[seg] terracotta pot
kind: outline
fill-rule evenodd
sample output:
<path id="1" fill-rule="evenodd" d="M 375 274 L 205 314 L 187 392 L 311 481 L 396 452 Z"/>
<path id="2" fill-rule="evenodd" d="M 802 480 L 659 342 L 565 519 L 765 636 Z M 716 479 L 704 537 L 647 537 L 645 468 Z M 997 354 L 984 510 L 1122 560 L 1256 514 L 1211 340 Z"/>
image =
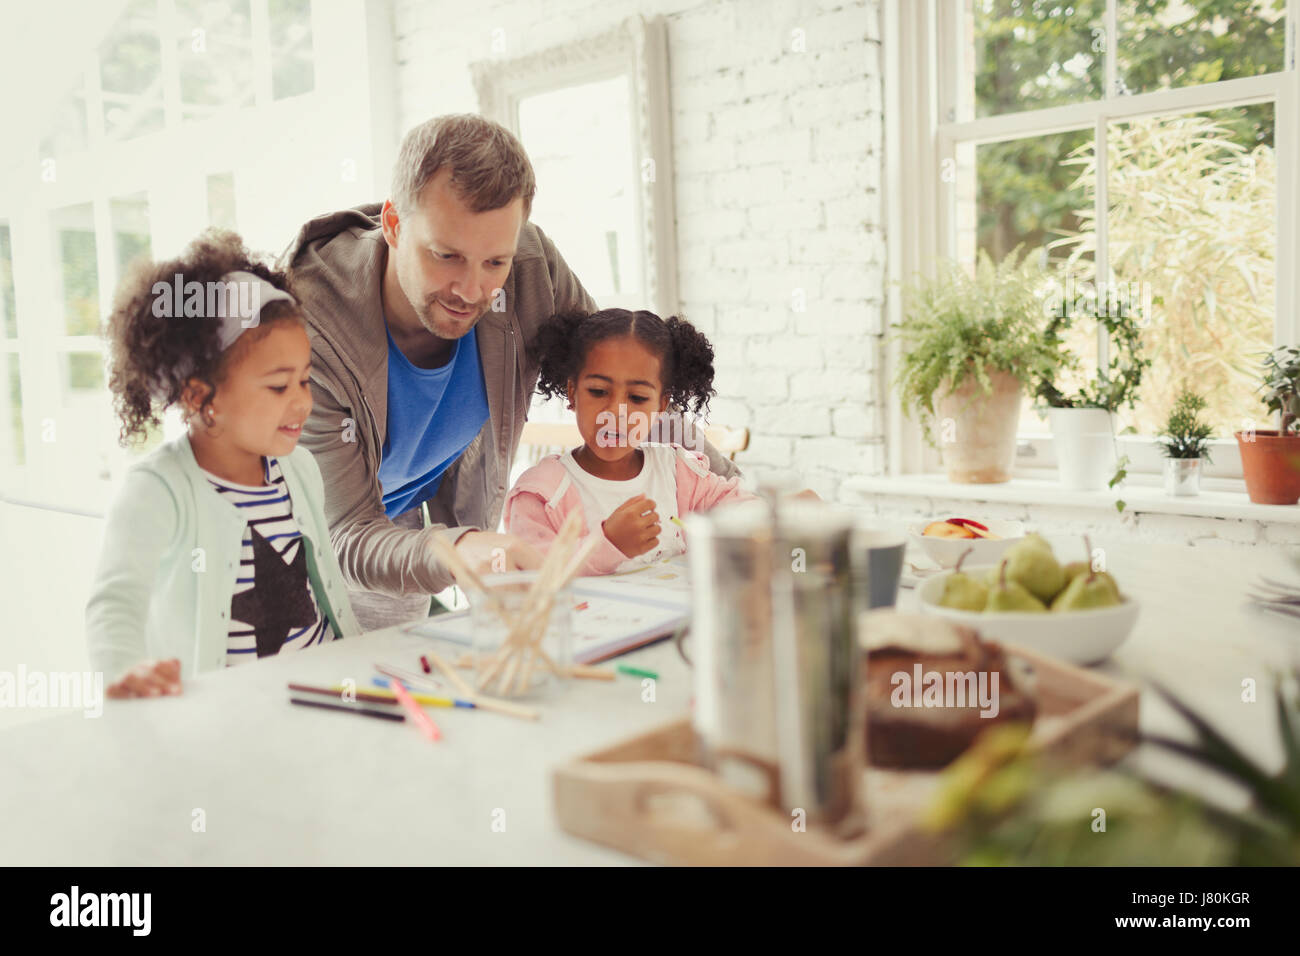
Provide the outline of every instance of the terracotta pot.
<path id="1" fill-rule="evenodd" d="M 961 483 L 994 483 L 1010 481 L 1016 446 L 1016 435 L 1020 412 L 1021 384 L 1013 375 L 999 371 L 990 371 L 991 394 L 984 395 L 974 377 L 969 377 L 953 392 L 940 391 L 935 393 L 936 431 L 946 472 L 950 481 Z"/>
<path id="2" fill-rule="evenodd" d="M 1292 505 L 1300 501 L 1300 435 L 1281 435 L 1275 430 L 1257 430 L 1252 434 L 1240 432 L 1235 433 L 1241 454 L 1244 478 L 1250 500 L 1254 503 Z"/>

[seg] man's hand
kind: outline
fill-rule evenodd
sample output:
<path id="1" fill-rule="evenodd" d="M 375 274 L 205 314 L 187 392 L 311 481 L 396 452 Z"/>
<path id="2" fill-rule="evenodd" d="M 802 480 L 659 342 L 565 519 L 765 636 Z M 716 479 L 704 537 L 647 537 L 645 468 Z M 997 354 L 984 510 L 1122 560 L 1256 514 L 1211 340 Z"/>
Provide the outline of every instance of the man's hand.
<path id="1" fill-rule="evenodd" d="M 539 568 L 542 562 L 542 554 L 525 541 L 513 535 L 474 531 L 465 534 L 456 542 L 455 547 L 460 556 L 471 569 L 479 573 L 501 573 L 519 570 L 533 570 Z"/>
<path id="2" fill-rule="evenodd" d="M 641 494 L 627 500 L 607 519 L 601 524 L 606 536 L 628 559 L 652 550 L 657 544 L 661 528 L 658 515 L 654 508 L 654 502 L 645 495 Z"/>
<path id="3" fill-rule="evenodd" d="M 120 699 L 166 695 L 177 695 L 181 693 L 180 661 L 174 658 L 160 661 L 152 660 L 142 662 L 133 667 L 121 678 L 106 689 L 105 693 L 108 698 Z"/>

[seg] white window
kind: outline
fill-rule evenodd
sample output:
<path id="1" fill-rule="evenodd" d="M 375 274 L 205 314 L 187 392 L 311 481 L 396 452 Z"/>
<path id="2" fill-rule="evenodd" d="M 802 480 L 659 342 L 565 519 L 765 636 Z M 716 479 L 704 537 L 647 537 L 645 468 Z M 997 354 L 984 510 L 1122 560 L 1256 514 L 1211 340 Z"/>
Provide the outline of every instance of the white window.
<path id="1" fill-rule="evenodd" d="M 970 263 L 979 248 L 997 258 L 1019 245 L 1050 261 L 1063 280 L 1121 290 L 1145 308 L 1144 349 L 1151 361 L 1136 409 L 1120 411 L 1121 450 L 1132 458 L 1131 472 L 1159 470 L 1159 450 L 1153 443 L 1178 387 L 1186 381 L 1207 396 L 1217 436 L 1208 475 L 1240 477 L 1240 460 L 1232 433 L 1250 419 L 1265 427 L 1266 410 L 1258 401 L 1259 357 L 1273 345 L 1300 343 L 1299 191 L 1300 115 L 1296 61 L 1297 0 L 891 0 L 886 7 L 888 181 L 892 183 L 890 216 L 892 277 L 905 280 L 943 256 Z M 895 474 L 937 470 L 938 457 L 896 407 L 891 422 L 891 469 Z M 1017 474 L 1054 465 L 1048 428 L 1025 401 Z M 1078 330 L 1072 342 L 1090 373 L 1108 355 L 1105 334 Z"/>
<path id="2" fill-rule="evenodd" d="M 391 116 L 391 26 L 386 4 L 361 0 L 121 0 L 88 9 L 87 21 L 102 20 L 76 53 L 53 61 L 64 70 L 57 102 L 42 103 L 38 92 L 24 114 L 13 105 L 0 155 L 0 415 L 0 489 L 8 499 L 75 511 L 103 511 L 115 476 L 130 460 L 178 426 L 173 418 L 143 448 L 121 449 L 107 385 L 102 328 L 124 269 L 135 256 L 167 259 L 208 226 L 236 229 L 255 252 L 280 254 L 303 223 L 321 213 L 384 198 L 398 131 L 373 120 Z M 50 36 L 49 16 L 36 7 L 5 14 L 5 30 Z M 43 42 L 30 45 L 49 73 L 49 47 Z"/>

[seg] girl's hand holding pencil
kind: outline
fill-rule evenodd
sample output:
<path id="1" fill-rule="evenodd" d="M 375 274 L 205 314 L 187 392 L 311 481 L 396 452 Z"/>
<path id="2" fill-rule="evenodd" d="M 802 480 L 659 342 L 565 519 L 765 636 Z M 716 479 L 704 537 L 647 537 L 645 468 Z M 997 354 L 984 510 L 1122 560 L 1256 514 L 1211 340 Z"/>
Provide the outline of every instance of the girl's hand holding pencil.
<path id="1" fill-rule="evenodd" d="M 602 525 L 605 535 L 626 557 L 632 558 L 656 548 L 661 530 L 660 519 L 652 500 L 642 493 L 621 504 Z"/>

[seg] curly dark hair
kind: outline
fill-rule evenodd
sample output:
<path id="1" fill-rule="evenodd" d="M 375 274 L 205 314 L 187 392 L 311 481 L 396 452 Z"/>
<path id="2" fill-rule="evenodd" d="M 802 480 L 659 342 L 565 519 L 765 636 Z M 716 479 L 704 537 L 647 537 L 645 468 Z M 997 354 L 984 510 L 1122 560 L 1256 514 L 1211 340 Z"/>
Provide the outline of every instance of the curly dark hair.
<path id="1" fill-rule="evenodd" d="M 560 313 L 549 318 L 539 329 L 536 345 L 540 359 L 538 390 L 543 396 L 565 396 L 570 382 L 577 378 L 593 345 L 606 339 L 631 336 L 661 359 L 662 390 L 672 408 L 698 415 L 707 409 L 710 400 L 716 393 L 712 383 L 714 351 L 708 339 L 687 321 L 676 316 L 664 320 L 651 311 L 611 308 L 589 314 L 581 311 Z"/>
<path id="2" fill-rule="evenodd" d="M 224 353 L 220 348 L 219 323 L 205 315 L 172 317 L 155 315 L 155 285 L 161 283 L 170 291 L 176 282 L 217 282 L 229 271 L 248 271 L 291 293 L 287 277 L 253 258 L 238 235 L 230 231 L 208 230 L 190 243 L 178 258 L 156 263 L 141 258 L 132 263 L 116 291 L 113 311 L 107 321 L 106 335 L 110 352 L 110 387 L 121 426 L 119 440 L 124 446 L 146 435 L 149 427 L 159 425 L 162 411 L 181 402 L 189 380 L 197 379 L 208 387 L 199 407 L 191 411 L 202 416 L 232 363 L 272 327 L 282 321 L 305 323 L 295 303 L 279 300 L 267 304 L 260 312 L 257 326 L 244 333 Z"/>

